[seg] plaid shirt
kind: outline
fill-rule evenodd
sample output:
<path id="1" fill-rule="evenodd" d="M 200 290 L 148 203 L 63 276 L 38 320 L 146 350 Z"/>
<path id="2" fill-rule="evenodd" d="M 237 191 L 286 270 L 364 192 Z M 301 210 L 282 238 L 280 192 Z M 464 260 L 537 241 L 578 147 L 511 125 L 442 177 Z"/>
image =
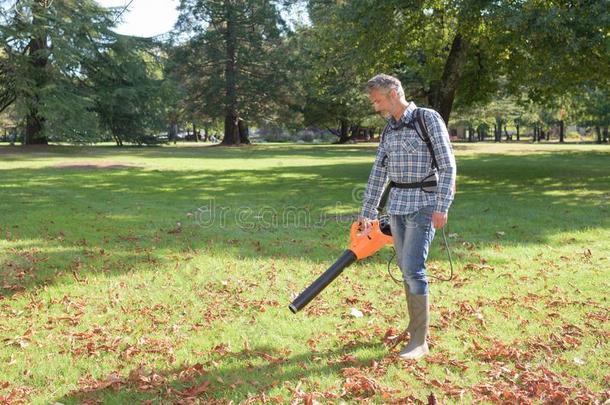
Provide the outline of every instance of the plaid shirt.
<path id="1" fill-rule="evenodd" d="M 415 104 L 411 102 L 398 122 L 391 116 L 379 146 L 364 196 L 361 216 L 371 219 L 377 219 L 377 207 L 387 179 L 399 183 L 409 183 L 418 182 L 432 172 L 432 159 L 428 147 L 413 128 L 405 127 L 414 119 Z M 395 215 L 412 213 L 425 206 L 433 205 L 436 212 L 447 213 L 454 197 L 453 187 L 456 176 L 456 164 L 446 126 L 442 118 L 436 111 L 429 109 L 424 109 L 424 119 L 437 161 L 439 182 L 435 193 L 427 193 L 418 188 L 414 189 L 404 189 L 394 188 L 390 191 L 388 213 Z"/>

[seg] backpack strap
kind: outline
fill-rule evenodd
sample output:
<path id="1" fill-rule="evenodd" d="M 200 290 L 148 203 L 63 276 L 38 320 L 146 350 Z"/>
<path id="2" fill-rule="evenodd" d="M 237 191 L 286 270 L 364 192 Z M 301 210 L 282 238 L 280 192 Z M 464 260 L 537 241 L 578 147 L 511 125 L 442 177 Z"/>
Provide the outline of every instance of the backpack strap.
<path id="1" fill-rule="evenodd" d="M 384 139 L 384 135 L 385 135 L 390 125 L 391 124 L 387 123 L 386 124 L 380 135 L 380 144 L 383 144 Z"/>
<path id="2" fill-rule="evenodd" d="M 384 137 L 384 136 L 388 129 L 390 124 L 388 122 L 384 128 L 381 133 L 380 136 L 380 145 L 382 145 L 383 147 Z M 383 158 L 381 162 L 381 164 L 384 168 L 386 166 L 387 158 L 387 153 Z"/>
<path id="3" fill-rule="evenodd" d="M 376 209 L 378 213 L 378 216 L 382 215 L 382 212 L 387 202 L 392 186 L 392 181 L 386 184 L 383 191 Z M 383 145 L 384 140 L 384 136 L 386 133 L 390 125 L 388 122 L 380 134 L 380 145 Z M 381 161 L 381 164 L 384 168 L 387 164 L 387 153 Z"/>
<path id="4" fill-rule="evenodd" d="M 431 141 L 429 135 L 427 126 L 425 122 L 424 115 L 424 110 L 421 108 L 417 108 L 414 112 L 414 127 L 420 139 L 425 142 L 428 149 L 430 153 L 432 160 L 432 168 L 439 170 L 438 169 L 438 164 L 436 160 L 435 155 Z"/>

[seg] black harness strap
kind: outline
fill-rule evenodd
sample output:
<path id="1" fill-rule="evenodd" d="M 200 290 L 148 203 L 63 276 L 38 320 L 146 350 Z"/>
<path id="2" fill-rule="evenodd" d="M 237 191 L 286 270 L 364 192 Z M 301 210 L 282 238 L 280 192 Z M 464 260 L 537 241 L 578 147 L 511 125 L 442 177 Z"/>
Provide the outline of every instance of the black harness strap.
<path id="1" fill-rule="evenodd" d="M 414 122 L 413 126 L 421 140 L 425 142 L 428 149 L 430 153 L 432 160 L 432 168 L 439 170 L 438 169 L 438 164 L 436 160 L 435 155 L 431 141 L 429 135 L 428 129 L 424 119 L 424 110 L 418 107 L 414 112 Z"/>
<path id="2" fill-rule="evenodd" d="M 397 188 L 404 189 L 412 189 L 428 187 L 433 187 L 437 186 L 437 182 L 434 178 L 434 180 L 425 180 L 420 182 L 410 183 L 401 183 L 391 182 L 392 186 Z"/>
<path id="3" fill-rule="evenodd" d="M 392 188 L 411 189 L 415 189 L 419 188 L 427 192 L 425 188 L 437 187 L 437 183 L 436 176 L 431 175 L 419 182 L 409 183 L 397 183 L 390 180 L 386 185 L 379 202 L 377 210 L 380 215 L 385 206 Z M 424 119 L 424 110 L 420 108 L 416 108 L 414 112 L 414 118 L 407 126 L 415 130 L 418 135 L 426 145 L 430 153 L 432 160 L 432 168 L 438 170 L 438 166 L 431 141 L 429 137 L 428 129 Z M 380 143 L 382 144 L 384 140 L 384 136 L 390 125 L 389 122 L 384 128 L 380 136 Z M 382 165 L 385 165 L 386 155 L 382 161 Z"/>

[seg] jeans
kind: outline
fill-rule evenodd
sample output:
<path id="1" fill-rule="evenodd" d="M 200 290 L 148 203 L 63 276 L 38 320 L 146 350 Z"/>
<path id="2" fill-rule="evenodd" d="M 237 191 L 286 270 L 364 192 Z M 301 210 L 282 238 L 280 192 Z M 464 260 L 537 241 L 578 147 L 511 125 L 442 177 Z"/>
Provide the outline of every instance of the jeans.
<path id="1" fill-rule="evenodd" d="M 426 277 L 426 269 L 425 264 L 429 251 L 430 246 L 435 234 L 435 230 L 431 222 L 434 206 L 430 205 L 424 207 L 417 211 L 409 214 L 401 215 L 390 215 L 390 223 L 397 259 L 397 263 L 402 273 L 405 284 L 408 285 L 410 294 L 421 295 L 428 295 L 428 281 Z"/>

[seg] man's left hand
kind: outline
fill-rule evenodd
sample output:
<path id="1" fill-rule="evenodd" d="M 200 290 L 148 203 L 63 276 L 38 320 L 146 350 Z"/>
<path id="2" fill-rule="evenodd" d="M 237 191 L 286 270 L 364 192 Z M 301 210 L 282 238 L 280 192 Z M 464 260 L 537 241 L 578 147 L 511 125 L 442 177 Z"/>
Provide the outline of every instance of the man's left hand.
<path id="1" fill-rule="evenodd" d="M 432 212 L 432 223 L 435 229 L 439 229 L 445 226 L 447 222 L 448 218 L 448 217 L 447 213 L 436 212 Z"/>

